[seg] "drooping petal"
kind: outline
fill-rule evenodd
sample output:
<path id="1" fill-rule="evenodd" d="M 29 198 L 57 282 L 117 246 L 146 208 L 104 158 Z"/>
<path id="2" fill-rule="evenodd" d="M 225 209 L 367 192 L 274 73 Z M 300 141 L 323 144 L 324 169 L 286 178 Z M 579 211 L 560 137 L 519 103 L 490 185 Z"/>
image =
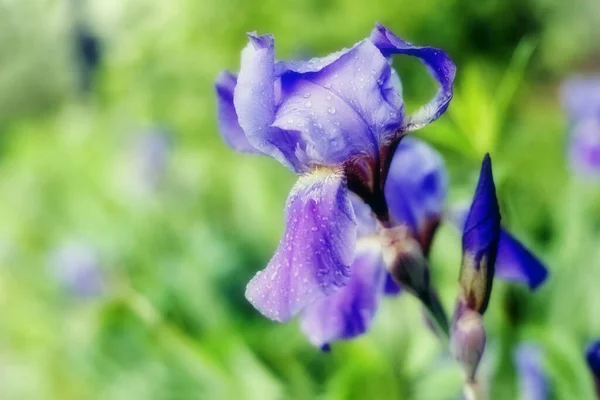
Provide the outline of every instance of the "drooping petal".
<path id="1" fill-rule="evenodd" d="M 456 72 L 456 68 L 454 64 L 445 52 L 437 48 L 415 46 L 410 43 L 405 41 L 398 37 L 385 27 L 378 23 L 372 32 L 370 38 L 373 43 L 378 47 L 384 56 L 389 57 L 395 54 L 403 54 L 413 56 L 419 58 L 439 84 L 439 89 L 434 97 L 430 102 L 423 106 L 411 116 L 406 118 L 403 123 L 403 131 L 410 131 L 418 129 L 434 121 L 446 110 L 453 95 L 453 84 Z"/>
<path id="2" fill-rule="evenodd" d="M 463 300 L 469 308 L 483 315 L 487 306 L 491 292 L 500 233 L 500 215 L 493 176 L 490 156 L 486 154 L 483 161 L 478 183 L 472 203 L 464 225 L 462 240 L 463 246 L 463 260 L 460 275 L 460 285 L 462 290 Z"/>
<path id="3" fill-rule="evenodd" d="M 545 400 L 549 398 L 549 392 L 548 387 L 549 383 L 543 365 L 543 356 L 542 349 L 537 345 L 524 343 L 518 346 L 515 353 L 515 360 L 521 396 L 522 399 L 533 400 Z"/>
<path id="4" fill-rule="evenodd" d="M 369 40 L 363 40 L 351 48 L 322 59 L 314 59 L 307 62 L 281 63 L 278 68 L 281 78 L 281 103 L 277 106 L 276 120 L 273 125 L 283 130 L 299 132 L 306 141 L 306 153 L 308 158 L 319 164 L 326 165 L 339 165 L 354 157 L 363 156 L 373 159 L 377 159 L 382 137 L 388 132 L 397 130 L 402 122 L 402 98 L 391 86 L 391 67 L 378 49 Z"/>
<path id="5" fill-rule="evenodd" d="M 394 154 L 385 186 L 385 194 L 391 216 L 399 223 L 406 224 L 418 236 L 423 238 L 432 236 L 428 231 L 429 226 L 438 224 L 444 212 L 448 185 L 448 179 L 444 163 L 440 155 L 430 146 L 424 142 L 412 137 L 403 137 Z"/>
<path id="6" fill-rule="evenodd" d="M 537 289 L 548 277 L 548 271 L 539 259 L 534 255 L 514 237 L 504 229 L 501 229 L 497 255 L 495 273 L 497 278 L 507 281 L 511 281 L 525 283 L 533 290 Z"/>
<path id="7" fill-rule="evenodd" d="M 386 272 L 386 276 L 384 286 L 384 293 L 387 295 L 391 296 L 395 296 L 400 294 L 402 290 L 400 286 L 395 282 L 390 274 Z"/>
<path id="8" fill-rule="evenodd" d="M 224 141 L 233 149 L 240 152 L 260 154 L 262 153 L 252 146 L 248 141 L 243 130 L 239 124 L 237 115 L 234 104 L 234 92 L 237 82 L 237 77 L 229 71 L 223 71 L 218 76 L 215 83 L 217 98 L 218 126 Z"/>
<path id="9" fill-rule="evenodd" d="M 246 297 L 259 311 L 269 318 L 278 321 L 287 321 L 306 306 L 322 298 L 333 294 L 347 283 L 350 272 L 350 266 L 354 257 L 356 237 L 356 223 L 344 176 L 340 172 L 321 169 L 300 178 L 293 188 L 286 205 L 286 225 L 285 232 L 274 255 L 265 269 L 257 273 L 247 286 Z"/>
<path id="10" fill-rule="evenodd" d="M 311 343 L 318 347 L 328 346 L 333 341 L 353 338 L 366 332 L 370 326 L 377 309 L 385 278 L 385 270 L 382 264 L 381 251 L 376 241 L 358 241 L 356 257 L 351 267 L 350 278 L 347 285 L 334 294 L 324 298 L 308 306 L 302 313 L 301 326 Z"/>
<path id="11" fill-rule="evenodd" d="M 506 281 L 526 284 L 532 290 L 537 289 L 548 278 L 549 272 L 541 260 L 537 257 L 506 229 L 501 226 L 495 269 L 495 277 L 502 280 Z M 452 210 L 450 217 L 451 222 L 459 229 L 463 230 L 468 208 L 457 207 Z"/>
<path id="12" fill-rule="evenodd" d="M 274 72 L 274 41 L 271 35 L 258 36 L 252 33 L 248 34 L 249 42 L 242 52 L 240 71 L 234 93 L 234 104 L 238 117 L 238 121 L 251 145 L 260 151 L 273 157 L 289 168 L 296 172 L 307 171 L 307 166 L 298 159 L 297 151 L 302 145 L 300 136 L 293 132 L 284 131 L 276 127 L 271 126 L 275 119 L 276 78 Z"/>

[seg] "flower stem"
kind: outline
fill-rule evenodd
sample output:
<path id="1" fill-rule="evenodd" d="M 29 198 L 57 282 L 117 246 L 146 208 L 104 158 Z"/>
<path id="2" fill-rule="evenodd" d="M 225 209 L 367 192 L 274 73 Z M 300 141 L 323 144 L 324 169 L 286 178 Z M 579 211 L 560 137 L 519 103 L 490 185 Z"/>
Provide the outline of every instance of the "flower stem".
<path id="1" fill-rule="evenodd" d="M 418 297 L 426 308 L 429 314 L 430 320 L 434 327 L 436 332 L 441 339 L 447 342 L 449 338 L 449 322 L 445 311 L 434 289 L 430 288 L 429 292 Z"/>
<path id="2" fill-rule="evenodd" d="M 465 384 L 464 389 L 465 400 L 487 400 L 487 396 L 484 388 L 480 385 L 478 381 L 474 380 L 468 380 Z"/>

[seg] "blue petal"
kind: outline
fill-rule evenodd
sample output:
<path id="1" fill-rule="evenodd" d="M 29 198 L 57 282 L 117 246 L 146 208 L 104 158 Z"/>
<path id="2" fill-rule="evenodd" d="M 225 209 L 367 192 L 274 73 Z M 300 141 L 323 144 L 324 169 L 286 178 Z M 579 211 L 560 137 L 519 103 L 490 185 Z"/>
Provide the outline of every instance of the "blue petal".
<path id="1" fill-rule="evenodd" d="M 418 236 L 424 236 L 430 225 L 438 223 L 444 211 L 448 187 L 448 179 L 444 163 L 440 155 L 430 146 L 424 142 L 412 137 L 403 137 L 394 154 L 385 186 L 385 194 L 391 215 L 396 222 L 408 225 L 411 230 Z"/>
<path id="2" fill-rule="evenodd" d="M 522 399 L 533 400 L 545 400 L 549 398 L 548 381 L 543 365 L 543 355 L 541 347 L 531 344 L 520 344 L 515 353 L 515 359 L 519 382 L 520 391 Z"/>
<path id="3" fill-rule="evenodd" d="M 507 281 L 521 282 L 526 283 L 532 291 L 536 289 L 548 278 L 548 271 L 539 259 L 534 255 L 514 237 L 510 233 L 501 228 L 495 272 L 497 278 Z"/>
<path id="4" fill-rule="evenodd" d="M 249 34 L 249 42 L 242 52 L 241 66 L 234 92 L 234 104 L 238 117 L 238 121 L 251 145 L 260 151 L 273 157 L 289 168 L 296 172 L 306 171 L 307 166 L 299 160 L 297 152 L 303 145 L 300 137 L 296 134 L 271 126 L 275 119 L 276 87 L 276 80 L 274 72 L 274 41 L 271 35 L 258 36 L 254 34 Z"/>
<path id="5" fill-rule="evenodd" d="M 396 283 L 389 273 L 386 273 L 386 276 L 384 286 L 384 292 L 386 295 L 393 296 L 399 295 L 402 291 L 401 287 Z"/>
<path id="6" fill-rule="evenodd" d="M 591 370 L 595 377 L 600 379 L 600 340 L 590 343 L 587 349 L 586 354 L 586 359 Z"/>
<path id="7" fill-rule="evenodd" d="M 418 129 L 434 121 L 446 110 L 453 95 L 453 84 L 456 72 L 456 68 L 454 64 L 445 52 L 437 48 L 415 46 L 410 43 L 403 40 L 395 35 L 385 27 L 378 23 L 374 30 L 372 31 L 370 39 L 380 50 L 384 56 L 389 57 L 395 54 L 403 54 L 413 56 L 419 58 L 424 64 L 435 79 L 439 82 L 440 87 L 433 99 L 427 104 L 423 106 L 411 116 L 405 119 L 403 126 L 403 131 L 410 131 Z"/>
<path id="8" fill-rule="evenodd" d="M 302 329 L 312 343 L 318 347 L 328 346 L 331 342 L 342 339 L 349 339 L 365 333 L 369 328 L 377 310 L 385 278 L 385 270 L 382 264 L 380 249 L 376 242 L 370 242 L 362 247 L 360 239 L 357 245 L 356 259 L 351 267 L 351 275 L 348 284 L 333 295 L 324 298 L 309 306 L 303 311 L 301 323 Z"/>
<path id="9" fill-rule="evenodd" d="M 357 223 L 357 235 L 359 238 L 377 234 L 377 222 L 372 212 L 370 207 L 359 197 L 352 192 L 350 195 L 352 206 L 354 210 Z"/>
<path id="10" fill-rule="evenodd" d="M 237 77 L 228 71 L 223 71 L 218 76 L 215 83 L 217 98 L 217 102 L 218 122 L 219 130 L 225 142 L 233 149 L 240 152 L 260 154 L 262 153 L 252 146 L 248 141 L 243 130 L 238 122 L 238 117 L 234 105 L 234 91 L 237 81 Z"/>
<path id="11" fill-rule="evenodd" d="M 247 286 L 246 297 L 259 311 L 269 318 L 278 321 L 287 321 L 305 307 L 326 296 L 332 295 L 347 283 L 350 272 L 350 266 L 354 257 L 356 237 L 356 225 L 355 218 L 343 175 L 337 172 L 321 169 L 309 175 L 302 176 L 295 185 L 291 192 L 286 205 L 286 226 L 285 233 L 273 257 L 265 269 L 257 273 Z"/>
<path id="12" fill-rule="evenodd" d="M 309 162 L 321 165 L 339 165 L 355 157 L 366 157 L 377 160 L 380 145 L 389 132 L 394 132 L 401 126 L 403 104 L 400 95 L 391 86 L 391 68 L 387 60 L 370 41 L 364 40 L 349 49 L 321 59 L 314 59 L 307 62 L 282 63 L 277 69 L 281 75 L 281 101 L 277 106 L 276 120 L 273 125 L 286 131 L 297 132 L 306 142 L 305 153 Z"/>
<path id="13" fill-rule="evenodd" d="M 463 254 L 469 254 L 475 259 L 475 267 L 477 267 L 482 258 L 485 257 L 488 266 L 492 269 L 496 260 L 499 239 L 500 237 L 500 214 L 493 177 L 490 157 L 486 154 L 483 161 L 478 183 L 470 209 L 465 221 L 462 240 L 463 242 Z"/>

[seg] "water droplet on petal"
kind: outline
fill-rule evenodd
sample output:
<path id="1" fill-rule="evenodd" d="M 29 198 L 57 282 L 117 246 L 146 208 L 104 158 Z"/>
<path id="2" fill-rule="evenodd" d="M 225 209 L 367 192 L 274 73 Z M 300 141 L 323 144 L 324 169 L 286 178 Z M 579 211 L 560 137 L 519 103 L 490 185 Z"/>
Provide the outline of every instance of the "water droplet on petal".
<path id="1" fill-rule="evenodd" d="M 329 83 L 327 83 L 323 86 L 327 89 L 330 89 L 331 88 L 331 84 Z"/>
<path id="2" fill-rule="evenodd" d="M 310 93 L 306 93 L 302 96 L 305 98 L 308 98 L 312 95 Z"/>
<path id="3" fill-rule="evenodd" d="M 312 106 L 312 102 L 309 100 L 304 103 L 305 107 L 310 108 Z"/>
<path id="4" fill-rule="evenodd" d="M 331 107 L 327 109 L 328 113 L 332 115 L 336 113 L 336 109 L 333 107 Z"/>

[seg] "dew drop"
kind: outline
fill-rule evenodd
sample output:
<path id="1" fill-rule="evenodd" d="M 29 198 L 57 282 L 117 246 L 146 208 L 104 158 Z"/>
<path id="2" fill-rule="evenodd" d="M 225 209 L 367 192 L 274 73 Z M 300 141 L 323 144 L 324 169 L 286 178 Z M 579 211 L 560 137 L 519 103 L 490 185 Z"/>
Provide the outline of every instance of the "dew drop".
<path id="1" fill-rule="evenodd" d="M 328 113 L 332 115 L 336 113 L 336 109 L 333 107 L 331 107 L 327 109 Z"/>
<path id="2" fill-rule="evenodd" d="M 330 101 L 332 98 L 332 96 L 331 95 L 327 95 L 326 98 L 326 100 Z"/>
<path id="3" fill-rule="evenodd" d="M 323 86 L 327 89 L 329 89 L 333 86 L 329 83 L 327 83 Z"/>
<path id="4" fill-rule="evenodd" d="M 308 100 L 304 103 L 305 107 L 310 108 L 312 106 L 312 102 L 309 100 Z"/>
<path id="5" fill-rule="evenodd" d="M 302 96 L 305 98 L 308 98 L 312 95 L 310 93 L 306 93 Z"/>

